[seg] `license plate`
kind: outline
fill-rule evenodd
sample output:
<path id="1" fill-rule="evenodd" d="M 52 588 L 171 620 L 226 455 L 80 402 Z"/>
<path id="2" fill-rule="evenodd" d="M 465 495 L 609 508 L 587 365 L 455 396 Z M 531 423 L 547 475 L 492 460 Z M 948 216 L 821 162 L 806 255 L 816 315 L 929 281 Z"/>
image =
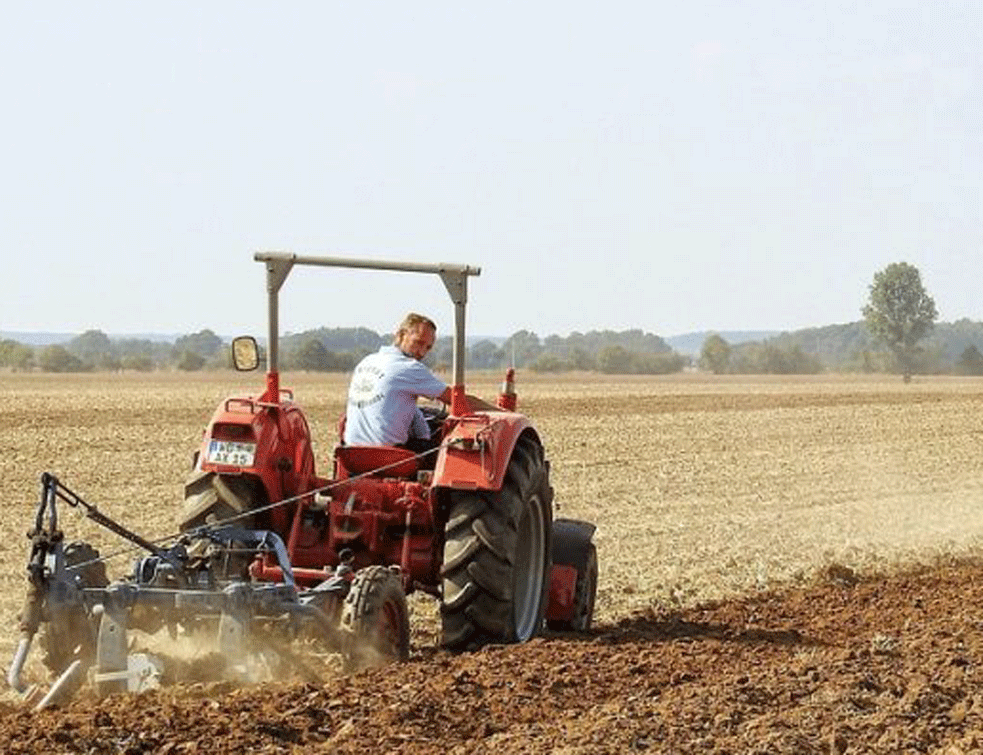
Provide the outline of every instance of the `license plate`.
<path id="1" fill-rule="evenodd" d="M 206 460 L 212 463 L 231 466 L 250 467 L 254 464 L 256 448 L 256 443 L 249 443 L 229 441 L 211 440 L 206 456 Z"/>

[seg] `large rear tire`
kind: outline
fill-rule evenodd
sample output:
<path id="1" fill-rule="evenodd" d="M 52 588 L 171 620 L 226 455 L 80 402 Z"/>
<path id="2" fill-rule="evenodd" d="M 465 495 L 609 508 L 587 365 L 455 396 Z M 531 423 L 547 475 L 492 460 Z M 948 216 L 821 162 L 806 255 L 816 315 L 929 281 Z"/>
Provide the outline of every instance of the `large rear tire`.
<path id="1" fill-rule="evenodd" d="M 539 633 L 542 627 L 549 584 L 552 518 L 552 491 L 541 445 L 530 436 L 519 439 L 508 466 L 502 488 L 498 491 L 454 491 L 449 519 L 446 526 L 443 565 L 442 642 L 445 647 L 456 649 L 474 648 L 488 643 L 523 642 Z"/>
<path id="2" fill-rule="evenodd" d="M 340 625 L 345 663 L 348 670 L 383 665 L 389 662 L 408 659 L 410 630 L 406 598 L 399 576 L 384 566 L 370 566 L 358 571 L 342 606 Z"/>
<path id="3" fill-rule="evenodd" d="M 74 661 L 79 660 L 87 668 L 94 660 L 96 648 L 96 631 L 82 605 L 67 605 L 64 610 L 53 610 L 49 607 L 48 620 L 43 626 L 39 641 L 42 652 L 42 661 L 55 679 Z M 109 584 L 105 566 L 97 549 L 84 542 L 71 542 L 64 547 L 64 561 L 66 570 L 78 589 L 104 587 Z"/>

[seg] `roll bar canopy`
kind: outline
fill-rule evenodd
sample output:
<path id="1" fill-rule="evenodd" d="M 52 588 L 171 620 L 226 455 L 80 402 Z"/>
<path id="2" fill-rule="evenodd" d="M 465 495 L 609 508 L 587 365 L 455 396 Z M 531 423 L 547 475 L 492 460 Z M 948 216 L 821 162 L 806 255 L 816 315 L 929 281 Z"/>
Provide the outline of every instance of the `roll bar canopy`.
<path id="1" fill-rule="evenodd" d="M 272 382 L 269 388 L 274 394 L 274 401 L 278 395 L 278 346 L 279 324 L 278 299 L 279 291 L 294 265 L 306 265 L 434 274 L 440 276 L 454 304 L 455 312 L 455 332 L 453 344 L 453 391 L 451 411 L 456 415 L 464 412 L 465 340 L 465 321 L 468 277 L 480 275 L 480 267 L 466 265 L 443 263 L 434 264 L 336 257 L 307 256 L 284 252 L 259 252 L 254 255 L 255 260 L 266 264 L 269 317 L 268 322 L 268 372 Z"/>

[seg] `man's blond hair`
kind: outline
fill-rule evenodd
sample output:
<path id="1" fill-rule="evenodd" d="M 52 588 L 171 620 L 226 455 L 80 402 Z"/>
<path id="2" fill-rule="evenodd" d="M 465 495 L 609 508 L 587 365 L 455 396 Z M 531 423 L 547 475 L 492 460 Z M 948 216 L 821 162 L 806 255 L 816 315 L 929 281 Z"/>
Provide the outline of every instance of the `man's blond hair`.
<path id="1" fill-rule="evenodd" d="M 421 325 L 428 325 L 436 334 L 437 327 L 434 321 L 423 315 L 411 312 L 407 314 L 396 330 L 394 337 L 394 344 L 398 344 L 401 340 L 404 334 L 415 329 Z"/>

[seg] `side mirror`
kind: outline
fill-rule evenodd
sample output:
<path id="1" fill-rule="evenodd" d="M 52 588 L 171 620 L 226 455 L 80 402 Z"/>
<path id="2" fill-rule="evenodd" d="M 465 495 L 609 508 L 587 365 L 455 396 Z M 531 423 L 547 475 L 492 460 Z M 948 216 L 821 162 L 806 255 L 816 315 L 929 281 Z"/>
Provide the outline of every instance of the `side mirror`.
<path id="1" fill-rule="evenodd" d="M 259 365 L 259 349 L 255 338 L 251 336 L 241 336 L 233 339 L 231 346 L 233 364 L 236 370 L 243 371 L 251 371 L 256 369 Z"/>

